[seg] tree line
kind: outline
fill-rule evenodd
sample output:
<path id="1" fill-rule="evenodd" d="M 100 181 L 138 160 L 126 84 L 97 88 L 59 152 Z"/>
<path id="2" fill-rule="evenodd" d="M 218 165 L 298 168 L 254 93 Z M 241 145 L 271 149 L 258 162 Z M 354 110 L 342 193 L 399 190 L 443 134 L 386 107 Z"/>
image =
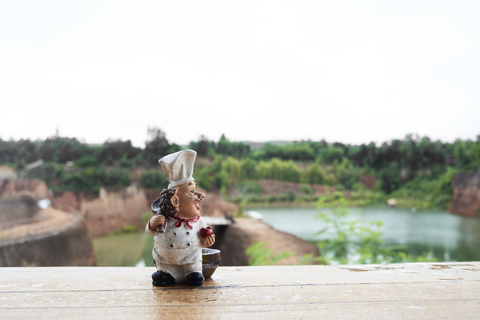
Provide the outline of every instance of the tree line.
<path id="1" fill-rule="evenodd" d="M 253 149 L 244 142 L 231 142 L 223 135 L 216 143 L 203 136 L 184 147 L 168 142 L 165 132 L 158 128 L 149 128 L 144 148 L 134 147 L 130 141 L 108 140 L 101 145 L 88 145 L 74 138 L 55 136 L 42 141 L 20 140 L 0 140 L 0 164 L 9 164 L 19 171 L 25 169 L 28 164 L 41 159 L 45 162 L 41 170 L 29 172 L 32 176 L 43 179 L 51 186 L 63 190 L 97 192 L 100 186 L 128 185 L 131 181 L 130 169 L 134 167 L 144 168 L 140 181 L 146 187 L 164 187 L 164 177 L 158 171 L 158 158 L 185 148 L 195 149 L 200 156 L 211 160 L 197 162 L 195 176 L 200 186 L 210 191 L 219 191 L 225 193 L 240 182 L 262 179 L 268 179 L 315 184 L 334 185 L 338 190 L 359 188 L 361 175 L 376 176 L 382 192 L 389 194 L 406 186 L 413 194 L 421 181 L 442 181 L 443 193 L 451 192 L 450 180 L 457 170 L 468 171 L 480 167 L 480 136 L 475 140 L 457 140 L 452 143 L 446 143 L 413 134 L 377 145 L 375 143 L 356 145 L 318 141 L 299 141 L 288 143 L 267 143 L 259 149 Z M 70 169 L 65 168 L 65 163 L 73 164 Z"/>

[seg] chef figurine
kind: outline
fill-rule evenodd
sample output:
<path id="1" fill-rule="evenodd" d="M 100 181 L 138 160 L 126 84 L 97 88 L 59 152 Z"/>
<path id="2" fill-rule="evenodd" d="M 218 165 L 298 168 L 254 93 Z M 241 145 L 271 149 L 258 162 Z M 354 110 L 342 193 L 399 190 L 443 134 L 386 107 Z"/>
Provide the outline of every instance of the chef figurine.
<path id="1" fill-rule="evenodd" d="M 204 200 L 205 194 L 197 191 L 195 181 L 192 176 L 196 154 L 194 150 L 184 150 L 162 157 L 159 162 L 169 182 L 168 189 L 162 191 L 159 198 L 152 205 L 152 210 L 155 214 L 148 222 L 146 228 L 147 233 L 154 236 L 154 247 L 152 254 L 157 270 L 152 276 L 154 286 L 164 286 L 176 283 L 186 283 L 187 285 L 198 286 L 203 284 L 204 280 L 202 273 L 202 247 L 208 247 L 214 244 L 216 237 L 200 215 L 200 208 L 199 203 Z"/>

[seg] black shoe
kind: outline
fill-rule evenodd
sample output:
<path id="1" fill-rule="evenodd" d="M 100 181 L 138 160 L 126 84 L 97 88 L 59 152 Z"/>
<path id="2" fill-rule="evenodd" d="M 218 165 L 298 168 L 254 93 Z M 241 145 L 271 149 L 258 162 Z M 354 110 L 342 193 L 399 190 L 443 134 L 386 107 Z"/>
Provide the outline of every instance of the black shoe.
<path id="1" fill-rule="evenodd" d="M 157 286 L 160 287 L 175 283 L 175 280 L 170 274 L 163 271 L 158 270 L 152 274 L 152 282 L 153 286 Z"/>
<path id="2" fill-rule="evenodd" d="M 185 282 L 187 285 L 194 286 L 199 286 L 203 284 L 204 282 L 204 278 L 201 272 L 193 272 L 189 274 L 188 274 L 185 280 Z"/>

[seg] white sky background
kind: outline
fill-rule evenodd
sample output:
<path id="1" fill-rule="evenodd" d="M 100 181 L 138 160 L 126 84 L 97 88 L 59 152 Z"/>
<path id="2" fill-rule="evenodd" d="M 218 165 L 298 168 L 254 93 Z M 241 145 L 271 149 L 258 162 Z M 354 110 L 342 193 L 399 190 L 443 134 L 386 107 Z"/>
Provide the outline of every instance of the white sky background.
<path id="1" fill-rule="evenodd" d="M 89 143 L 102 143 L 108 139 L 132 140 L 135 145 L 144 147 L 148 126 L 156 126 L 165 131 L 170 142 L 186 144 L 203 134 L 216 142 L 223 132 L 232 141 L 302 140 L 307 139 L 358 144 L 402 138 L 408 133 L 416 133 L 445 141 L 476 138 L 480 131 L 480 1 L 244 1 L 98 1 L 40 1 L 2 0 L 0 4 L 0 133 L 1 139 L 48 138 L 58 129 L 61 136 L 76 137 Z"/>

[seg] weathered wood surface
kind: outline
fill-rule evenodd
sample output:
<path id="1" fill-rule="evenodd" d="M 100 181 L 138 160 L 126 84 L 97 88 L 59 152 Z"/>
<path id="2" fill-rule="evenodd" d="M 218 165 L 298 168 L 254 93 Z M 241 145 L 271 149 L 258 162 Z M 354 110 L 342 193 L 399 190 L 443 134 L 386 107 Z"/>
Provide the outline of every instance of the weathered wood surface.
<path id="1" fill-rule="evenodd" d="M 480 315 L 480 262 L 462 263 L 435 263 L 347 266 L 292 266 L 258 267 L 221 267 L 202 287 L 192 288 L 181 285 L 160 288 L 152 287 L 150 277 L 155 268 L 105 267 L 0 268 L 0 319 L 219 319 L 415 319 L 478 319 Z"/>

